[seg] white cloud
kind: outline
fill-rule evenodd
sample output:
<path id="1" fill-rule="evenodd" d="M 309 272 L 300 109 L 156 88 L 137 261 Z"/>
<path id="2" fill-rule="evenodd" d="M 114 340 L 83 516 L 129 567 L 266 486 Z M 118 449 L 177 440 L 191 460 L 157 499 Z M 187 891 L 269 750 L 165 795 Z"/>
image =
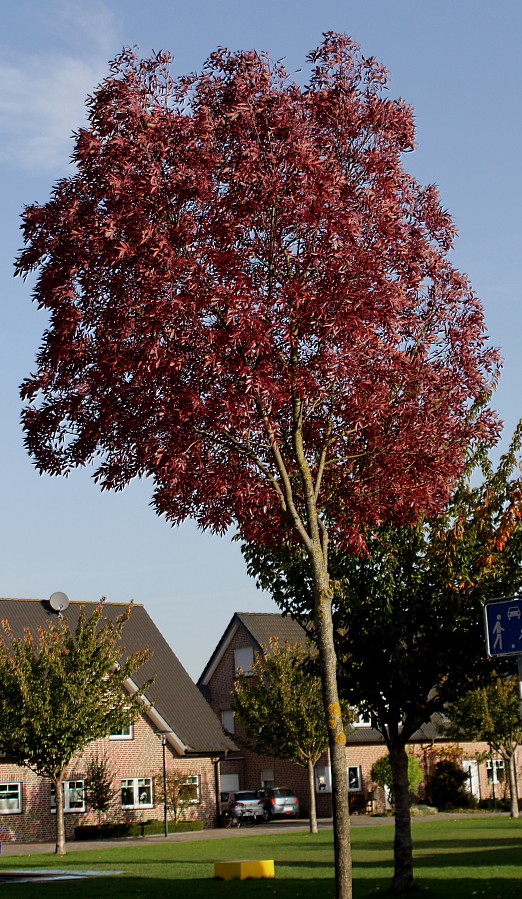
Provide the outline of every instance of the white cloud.
<path id="1" fill-rule="evenodd" d="M 0 48 L 0 81 L 2 88 L 0 95 L 0 160 L 5 164 L 21 168 L 34 174 L 50 171 L 64 173 L 72 148 L 70 134 L 85 122 L 85 98 L 108 72 L 108 60 L 114 53 L 115 43 L 113 21 L 110 13 L 103 4 L 95 3 L 86 8 L 77 4 L 61 0 L 53 6 L 53 14 L 48 21 L 51 38 L 47 45 L 54 44 L 56 49 L 30 55 L 22 55 Z"/>

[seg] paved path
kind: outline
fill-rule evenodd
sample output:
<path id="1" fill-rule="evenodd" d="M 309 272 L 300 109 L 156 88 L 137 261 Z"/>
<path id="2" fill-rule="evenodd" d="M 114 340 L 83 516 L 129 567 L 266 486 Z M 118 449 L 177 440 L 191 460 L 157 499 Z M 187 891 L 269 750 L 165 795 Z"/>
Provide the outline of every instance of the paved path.
<path id="1" fill-rule="evenodd" d="M 285 832 L 296 832 L 309 831 L 308 820 L 296 821 L 280 820 L 252 827 L 208 829 L 175 834 L 171 834 L 167 837 L 160 835 L 153 835 L 136 838 L 132 837 L 108 840 L 68 842 L 66 846 L 67 851 L 96 850 L 126 846 L 138 846 L 148 843 L 182 842 L 202 840 L 235 838 L 256 835 L 275 834 Z M 55 843 L 10 843 L 2 842 L 2 856 L 25 856 L 37 854 L 54 853 Z M 394 823 L 394 817 L 377 817 L 363 815 L 351 817 L 351 827 L 389 825 Z M 435 816 L 421 816 L 413 818 L 412 822 L 436 821 L 470 817 L 465 813 L 440 813 Z M 319 829 L 327 829 L 332 827 L 332 818 L 319 820 Z M 481 817 L 488 816 L 492 813 L 484 813 Z"/>

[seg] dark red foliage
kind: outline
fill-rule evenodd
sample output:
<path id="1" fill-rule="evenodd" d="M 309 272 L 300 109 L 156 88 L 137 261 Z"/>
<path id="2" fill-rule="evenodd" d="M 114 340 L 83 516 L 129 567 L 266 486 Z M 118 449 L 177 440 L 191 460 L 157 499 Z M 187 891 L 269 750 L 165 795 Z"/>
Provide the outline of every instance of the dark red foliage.
<path id="1" fill-rule="evenodd" d="M 320 514 L 338 544 L 357 546 L 361 525 L 393 517 L 400 522 L 441 505 L 461 470 L 469 440 L 492 437 L 496 427 L 488 410 L 476 411 L 489 395 L 497 364 L 496 353 L 486 346 L 482 310 L 466 278 L 446 258 L 456 231 L 433 186 L 423 188 L 402 169 L 401 154 L 413 148 L 414 128 L 411 108 L 385 95 L 386 71 L 344 36 L 329 34 L 309 58 L 311 72 L 305 89 L 290 81 L 281 67 L 256 53 L 214 52 L 201 74 L 172 80 L 166 53 L 144 62 L 124 51 L 89 102 L 89 128 L 78 133 L 74 155 L 77 173 L 58 183 L 48 204 L 26 208 L 24 219 L 25 248 L 19 258 L 18 273 L 38 270 L 34 299 L 50 310 L 51 322 L 37 359 L 38 371 L 22 384 L 22 398 L 34 402 L 23 413 L 27 447 L 40 469 L 59 474 L 93 461 L 102 487 L 120 489 L 138 474 L 153 478 L 155 507 L 175 523 L 191 515 L 203 526 L 222 532 L 234 521 L 255 541 L 275 539 L 290 519 L 311 527 L 305 504 L 306 471 L 310 471 Z"/>

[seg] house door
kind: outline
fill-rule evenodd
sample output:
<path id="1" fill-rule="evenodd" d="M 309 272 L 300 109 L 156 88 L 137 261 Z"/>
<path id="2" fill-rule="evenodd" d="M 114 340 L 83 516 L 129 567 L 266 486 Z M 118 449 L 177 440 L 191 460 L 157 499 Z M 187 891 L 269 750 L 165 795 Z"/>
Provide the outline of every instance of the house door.
<path id="1" fill-rule="evenodd" d="M 468 775 L 468 778 L 466 784 L 466 788 L 471 795 L 478 800 L 480 800 L 480 792 L 479 769 L 477 759 L 466 759 L 462 761 L 462 766 Z"/>

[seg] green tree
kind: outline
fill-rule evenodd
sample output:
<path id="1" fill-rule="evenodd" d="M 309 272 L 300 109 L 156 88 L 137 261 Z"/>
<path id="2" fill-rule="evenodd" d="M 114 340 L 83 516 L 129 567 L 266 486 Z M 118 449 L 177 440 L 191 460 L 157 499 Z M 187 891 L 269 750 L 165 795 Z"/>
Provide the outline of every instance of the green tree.
<path id="1" fill-rule="evenodd" d="M 241 726 L 243 733 L 234 733 L 234 741 L 258 753 L 287 759 L 308 770 L 310 832 L 318 833 L 314 778 L 314 766 L 328 746 L 328 728 L 325 720 L 320 677 L 316 669 L 316 652 L 297 644 L 282 643 L 276 638 L 271 638 L 267 646 L 263 645 L 263 652 L 256 654 L 250 676 L 240 674 L 234 685 L 233 707 L 236 720 Z M 342 719 L 346 722 L 350 720 L 349 710 L 344 703 Z"/>
<path id="2" fill-rule="evenodd" d="M 0 642 L 0 743 L 12 760 L 49 779 L 54 786 L 56 797 L 56 854 L 65 855 L 64 811 L 62 785 L 66 770 L 72 759 L 91 742 L 127 725 L 137 716 L 143 692 L 150 686 L 150 681 L 131 696 L 126 692 L 125 683 L 149 656 L 147 650 L 126 655 L 121 642 L 122 631 L 131 611 L 131 605 L 114 621 L 103 615 L 103 600 L 88 618 L 81 609 L 77 625 L 73 632 L 65 619 L 38 630 L 36 637 L 27 629 L 22 637 L 14 636 L 7 621 L 2 622 L 4 637 Z"/>
<path id="3" fill-rule="evenodd" d="M 334 586 L 334 629 L 340 693 L 352 706 L 358 708 L 382 734 L 391 758 L 395 802 L 394 885 L 399 891 L 413 886 L 413 863 L 406 746 L 413 734 L 463 692 L 491 676 L 491 665 L 486 657 L 481 610 L 485 599 L 517 592 L 522 585 L 522 556 L 521 487 L 519 469 L 522 429 L 519 423 L 509 447 L 495 467 L 483 451 L 470 461 L 467 473 L 440 516 L 421 519 L 413 526 L 396 527 L 385 525 L 365 533 L 367 553 L 356 555 L 331 549 L 329 558 Z M 243 542 L 242 549 L 251 575 L 255 576 L 260 587 L 270 591 L 278 606 L 305 625 L 313 637 L 312 586 L 299 549 L 287 542 L 274 551 Z"/>
<path id="4" fill-rule="evenodd" d="M 198 801 L 196 785 L 191 772 L 172 769 L 167 771 L 164 778 L 163 771 L 157 772 L 154 778 L 155 786 L 155 795 L 160 798 L 162 805 L 166 802 L 168 814 L 175 823 L 179 820 L 184 810 L 190 807 Z"/>
<path id="5" fill-rule="evenodd" d="M 118 791 L 113 787 L 114 778 L 107 757 L 96 755 L 90 759 L 87 765 L 85 777 L 85 789 L 87 802 L 92 809 L 98 813 L 98 824 L 101 824 L 101 815 L 108 810 L 114 797 Z"/>
<path id="6" fill-rule="evenodd" d="M 519 818 L 518 789 L 516 767 L 516 758 L 517 746 L 522 740 L 522 722 L 520 718 L 520 703 L 518 679 L 511 677 L 496 677 L 489 683 L 468 692 L 449 708 L 454 735 L 465 735 L 474 740 L 487 742 L 491 753 L 503 759 L 507 767 L 512 817 Z"/>
<path id="7" fill-rule="evenodd" d="M 389 801 L 394 804 L 395 800 L 392 787 L 393 777 L 390 756 L 388 753 L 375 762 L 371 770 L 371 776 L 372 780 L 388 792 Z M 407 753 L 408 765 L 408 784 L 409 792 L 413 793 L 421 782 L 424 776 L 422 768 L 417 757 L 410 753 Z"/>

